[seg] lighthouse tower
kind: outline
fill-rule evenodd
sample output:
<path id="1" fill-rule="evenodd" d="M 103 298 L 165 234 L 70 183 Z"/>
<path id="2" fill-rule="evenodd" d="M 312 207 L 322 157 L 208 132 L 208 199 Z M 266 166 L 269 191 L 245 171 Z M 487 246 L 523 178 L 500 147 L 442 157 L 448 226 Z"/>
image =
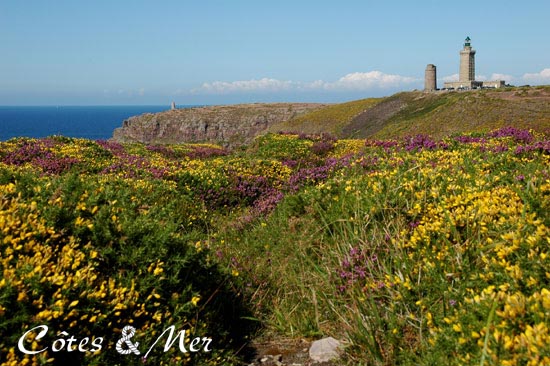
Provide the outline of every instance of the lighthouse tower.
<path id="1" fill-rule="evenodd" d="M 468 37 L 465 39 L 464 48 L 460 52 L 459 82 L 467 82 L 475 80 L 475 55 L 476 51 L 472 49 L 470 41 L 472 40 Z"/>
<path id="2" fill-rule="evenodd" d="M 471 38 L 466 37 L 463 48 L 460 52 L 459 80 L 446 82 L 444 84 L 443 90 L 466 90 L 484 88 L 500 88 L 505 86 L 505 80 L 481 81 L 475 81 L 475 55 L 476 51 L 471 47 Z"/>

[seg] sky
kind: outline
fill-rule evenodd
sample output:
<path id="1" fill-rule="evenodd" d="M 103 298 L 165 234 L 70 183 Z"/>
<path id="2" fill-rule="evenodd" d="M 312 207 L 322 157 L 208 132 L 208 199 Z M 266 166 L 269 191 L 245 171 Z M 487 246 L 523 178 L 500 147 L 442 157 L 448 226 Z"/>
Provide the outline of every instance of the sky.
<path id="1" fill-rule="evenodd" d="M 550 84 L 550 21 L 550 0 L 499 1 L 487 0 L 438 1 L 434 0 L 397 1 L 343 0 L 336 1 L 306 0 L 249 1 L 245 0 L 97 0 L 91 1 L 69 0 L 0 0 L 0 105 L 168 105 L 173 101 L 180 105 L 249 103 L 255 102 L 334 102 L 389 95 L 402 90 L 422 89 L 426 64 L 437 65 L 438 86 L 458 76 L 459 52 L 467 35 L 476 51 L 476 75 L 479 80 L 498 78 L 515 85 Z"/>

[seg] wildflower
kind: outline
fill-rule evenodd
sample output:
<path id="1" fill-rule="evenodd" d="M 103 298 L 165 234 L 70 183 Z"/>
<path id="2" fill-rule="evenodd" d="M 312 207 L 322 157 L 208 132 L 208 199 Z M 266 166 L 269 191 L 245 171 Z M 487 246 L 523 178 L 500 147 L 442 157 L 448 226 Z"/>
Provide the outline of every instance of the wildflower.
<path id="1" fill-rule="evenodd" d="M 197 305 L 200 300 L 200 296 L 193 296 L 191 300 L 191 302 L 193 306 L 197 306 Z"/>

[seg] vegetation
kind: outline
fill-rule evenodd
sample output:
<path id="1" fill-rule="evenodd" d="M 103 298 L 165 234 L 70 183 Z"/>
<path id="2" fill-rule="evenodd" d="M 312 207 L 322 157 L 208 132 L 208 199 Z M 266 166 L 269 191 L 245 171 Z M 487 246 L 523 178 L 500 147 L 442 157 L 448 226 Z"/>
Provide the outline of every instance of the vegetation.
<path id="1" fill-rule="evenodd" d="M 453 135 L 437 140 L 426 135 L 384 140 L 339 140 L 329 135 L 267 134 L 244 150 L 232 153 L 213 145 L 150 146 L 54 137 L 43 139 L 13 139 L 0 145 L 0 365 L 51 364 L 116 365 L 135 364 L 139 355 L 119 355 L 114 349 L 125 325 L 133 325 L 142 356 L 166 328 L 186 329 L 192 337 L 212 337 L 211 352 L 180 352 L 177 342 L 165 352 L 163 339 L 143 362 L 158 364 L 229 365 L 242 362 L 244 345 L 259 331 L 287 337 L 316 337 L 330 335 L 347 340 L 346 361 L 351 365 L 363 364 L 376 365 L 533 365 L 550 364 L 550 141 L 543 133 L 507 127 L 484 133 Z M 95 352 L 54 352 L 52 345 L 63 331 L 79 339 L 105 337 L 102 349 Z M 49 350 L 28 356 L 18 350 L 18 340 L 26 331 L 44 323 L 51 331 L 42 339 L 25 338 L 28 350 Z"/>
<path id="2" fill-rule="evenodd" d="M 435 93 L 413 92 L 403 92 L 385 98 L 367 99 L 333 105 L 316 110 L 285 122 L 276 124 L 270 127 L 270 132 L 287 131 L 307 133 L 330 133 L 341 138 L 380 138 L 384 139 L 421 133 L 440 138 L 465 131 L 476 132 L 486 132 L 506 126 L 543 131 L 550 129 L 550 90 L 548 86 L 510 88 L 461 92 L 443 92 Z"/>
<path id="3" fill-rule="evenodd" d="M 269 129 L 273 132 L 286 131 L 299 131 L 304 133 L 315 134 L 325 133 L 336 134 L 340 134 L 343 128 L 348 122 L 361 113 L 377 104 L 382 99 L 378 98 L 369 98 L 355 101 L 332 105 L 327 106 L 299 116 L 284 122 L 276 124 Z"/>
<path id="4" fill-rule="evenodd" d="M 550 110 L 549 106 L 550 94 L 546 94 L 544 87 L 535 87 L 531 88 L 515 88 L 499 90 L 488 90 L 465 92 L 456 92 L 436 94 L 410 93 L 403 93 L 399 94 L 408 105 L 391 118 L 387 120 L 385 126 L 374 135 L 378 138 L 385 138 L 418 133 L 428 134 L 439 138 L 462 131 L 481 132 L 486 132 L 509 125 L 522 129 L 528 129 L 532 128 L 541 131 L 550 129 Z M 516 96 L 518 92 L 522 93 L 523 97 Z"/>

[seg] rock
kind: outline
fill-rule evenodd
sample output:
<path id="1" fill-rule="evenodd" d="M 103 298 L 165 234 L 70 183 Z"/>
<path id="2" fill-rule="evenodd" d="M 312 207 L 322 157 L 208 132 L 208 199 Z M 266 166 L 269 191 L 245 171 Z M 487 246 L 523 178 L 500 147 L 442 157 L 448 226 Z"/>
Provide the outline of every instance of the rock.
<path id="1" fill-rule="evenodd" d="M 282 355 L 278 354 L 279 355 L 266 355 L 258 359 L 258 365 L 273 366 L 285 366 L 287 365 L 282 362 Z M 253 366 L 257 364 L 255 364 L 251 364 L 248 366 Z"/>
<path id="2" fill-rule="evenodd" d="M 319 340 L 313 342 L 309 350 L 309 355 L 310 359 L 316 362 L 325 362 L 340 358 L 340 352 L 342 348 L 342 343 L 332 337 L 328 337 L 323 339 Z"/>
<path id="3" fill-rule="evenodd" d="M 113 140 L 121 142 L 166 143 L 204 142 L 220 144 L 226 146 L 236 146 L 249 143 L 258 135 L 266 131 L 269 126 L 281 122 L 322 107 L 326 105 L 310 103 L 274 103 L 270 104 L 252 104 L 200 107 L 180 109 L 174 109 L 154 114 L 148 113 L 138 116 L 134 116 L 122 122 L 122 127 L 116 129 L 113 134 Z"/>

